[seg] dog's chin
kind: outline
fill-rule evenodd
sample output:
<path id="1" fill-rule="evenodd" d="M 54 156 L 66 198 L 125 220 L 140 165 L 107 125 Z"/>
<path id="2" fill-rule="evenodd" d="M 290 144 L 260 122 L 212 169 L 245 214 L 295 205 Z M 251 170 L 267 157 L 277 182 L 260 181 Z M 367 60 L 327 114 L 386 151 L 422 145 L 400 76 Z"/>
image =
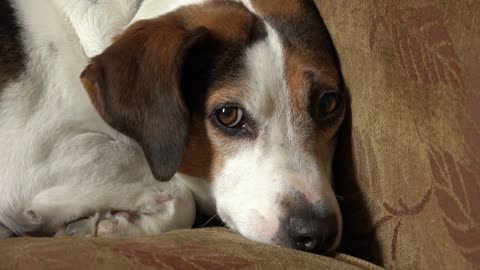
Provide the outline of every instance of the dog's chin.
<path id="1" fill-rule="evenodd" d="M 294 247 L 288 238 L 286 231 L 282 233 L 278 232 L 277 231 L 273 237 L 268 236 L 267 234 L 257 233 L 255 232 L 261 231 L 265 231 L 265 229 L 262 229 L 261 226 L 257 226 L 256 229 L 251 229 L 239 228 L 233 223 L 229 220 L 223 220 L 228 228 L 238 233 L 244 237 L 250 240 L 266 244 L 284 247 L 293 249 Z"/>
<path id="2" fill-rule="evenodd" d="M 261 243 L 271 245 L 283 247 L 293 249 L 295 249 L 293 243 L 289 240 L 286 232 L 282 233 L 283 234 L 278 233 L 275 237 L 271 238 L 269 237 L 265 237 L 265 235 L 261 235 L 255 234 L 250 231 L 247 231 L 243 230 L 243 232 L 238 230 L 234 225 L 229 226 L 227 223 L 227 227 L 232 230 L 240 234 L 244 237 L 250 240 Z"/>
<path id="3" fill-rule="evenodd" d="M 250 220 L 256 220 L 254 219 L 250 219 L 249 218 L 249 222 L 233 222 L 232 218 L 228 215 L 223 214 L 219 212 L 219 215 L 226 227 L 238 233 L 247 239 L 262 243 L 274 245 L 287 247 L 291 247 L 287 236 L 286 232 L 279 234 L 279 222 L 272 222 L 269 227 L 265 224 L 258 222 L 251 222 Z M 257 216 L 257 220 L 263 220 L 263 219 Z M 282 235 L 282 237 L 278 236 Z"/>

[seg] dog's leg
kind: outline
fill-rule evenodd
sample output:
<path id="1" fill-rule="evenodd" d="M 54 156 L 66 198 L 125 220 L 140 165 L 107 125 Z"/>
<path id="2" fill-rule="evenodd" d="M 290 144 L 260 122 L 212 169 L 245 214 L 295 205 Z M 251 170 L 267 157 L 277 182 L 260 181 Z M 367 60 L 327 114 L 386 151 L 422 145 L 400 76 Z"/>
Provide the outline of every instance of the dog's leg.
<path id="1" fill-rule="evenodd" d="M 187 228 L 192 225 L 195 215 L 195 203 L 190 190 L 177 180 L 165 183 L 156 181 L 146 185 L 142 183 L 126 184 L 117 186 L 99 187 L 89 190 L 80 190 L 76 188 L 66 186 L 49 189 L 37 195 L 25 214 L 36 222 L 52 224 L 58 235 L 94 235 L 96 231 L 101 236 L 156 234 L 178 228 Z M 60 229 L 66 222 L 97 213 L 94 217 L 70 223 L 66 228 Z"/>
<path id="2" fill-rule="evenodd" d="M 126 236 L 152 235 L 180 228 L 190 228 L 193 224 L 195 216 L 195 204 L 192 194 L 189 192 L 179 197 L 165 198 L 153 197 L 147 198 L 155 194 L 144 194 L 148 197 L 143 198 L 147 204 L 145 204 L 136 212 L 132 213 L 120 212 L 112 214 L 111 217 L 100 220 L 97 225 L 96 231 L 96 235 L 100 237 Z M 154 204 L 162 206 L 160 207 L 154 205 Z"/>
<path id="3" fill-rule="evenodd" d="M 189 203 L 190 199 L 188 196 L 181 199 L 167 198 L 159 200 L 158 196 L 153 203 L 159 206 L 148 205 L 148 209 L 140 207 L 136 212 L 115 212 L 97 213 L 91 217 L 75 221 L 67 225 L 56 233 L 56 236 L 94 236 L 101 237 L 130 236 L 153 235 L 179 228 L 189 228 L 193 223 L 193 219 L 195 212 L 195 206 Z"/>

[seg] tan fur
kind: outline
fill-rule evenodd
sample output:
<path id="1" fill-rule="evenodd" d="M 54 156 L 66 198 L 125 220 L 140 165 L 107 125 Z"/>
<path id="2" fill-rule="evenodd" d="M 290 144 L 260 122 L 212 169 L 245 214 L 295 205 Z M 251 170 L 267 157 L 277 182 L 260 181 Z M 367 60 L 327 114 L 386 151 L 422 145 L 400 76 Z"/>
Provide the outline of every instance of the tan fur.
<path id="1" fill-rule="evenodd" d="M 237 149 L 236 144 L 231 143 L 229 138 L 212 126 L 209 120 L 196 115 L 192 120 L 191 125 L 191 132 L 189 138 L 189 142 L 179 170 L 182 173 L 208 180 L 213 180 L 213 178 L 222 168 L 226 160 L 230 156 L 234 155 Z M 225 84 L 218 88 L 210 91 L 206 99 L 206 111 L 209 111 L 228 102 L 241 101 L 244 97 L 245 92 L 232 84 L 225 82 Z"/>
<path id="2" fill-rule="evenodd" d="M 179 15 L 185 18 L 184 23 L 186 28 L 190 28 L 200 25 L 208 29 L 215 38 L 222 41 L 236 43 L 246 43 L 251 36 L 251 31 L 255 31 L 257 17 L 250 12 L 240 3 L 224 1 L 216 1 L 198 5 L 194 5 L 183 8 L 178 11 Z"/>
<path id="3" fill-rule="evenodd" d="M 258 0 L 252 0 L 252 5 L 260 14 L 265 15 L 288 16 L 294 16 L 300 12 L 301 8 L 300 3 L 295 0 L 272 1 Z"/>

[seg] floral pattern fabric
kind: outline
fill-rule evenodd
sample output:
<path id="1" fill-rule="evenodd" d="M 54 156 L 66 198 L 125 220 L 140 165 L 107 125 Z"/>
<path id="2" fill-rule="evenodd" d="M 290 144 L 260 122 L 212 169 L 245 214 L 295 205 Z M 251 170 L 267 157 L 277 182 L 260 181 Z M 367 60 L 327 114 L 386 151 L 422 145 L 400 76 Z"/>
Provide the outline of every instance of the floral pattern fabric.
<path id="1" fill-rule="evenodd" d="M 480 19 L 480 1 L 407 0 L 399 1 L 377 0 L 315 0 L 337 49 L 345 82 L 351 97 L 351 124 L 348 128 L 351 135 L 354 171 L 351 178 L 338 179 L 338 190 L 343 192 L 342 208 L 345 218 L 345 232 L 344 251 L 392 269 L 480 269 L 480 155 Z"/>

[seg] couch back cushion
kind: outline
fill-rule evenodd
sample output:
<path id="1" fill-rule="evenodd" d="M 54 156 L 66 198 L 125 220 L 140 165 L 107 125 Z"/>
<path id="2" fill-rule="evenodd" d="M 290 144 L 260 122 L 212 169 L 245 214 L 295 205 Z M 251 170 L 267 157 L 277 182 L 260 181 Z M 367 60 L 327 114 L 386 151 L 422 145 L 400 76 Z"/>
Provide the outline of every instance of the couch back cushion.
<path id="1" fill-rule="evenodd" d="M 337 49 L 346 86 L 351 94 L 351 128 L 354 175 L 353 179 L 337 179 L 338 190 L 344 198 L 342 202 L 345 219 L 345 238 L 343 250 L 389 268 L 408 269 L 468 269 L 480 266 L 480 32 L 480 1 L 407 0 L 401 1 L 379 0 L 315 0 Z"/>

